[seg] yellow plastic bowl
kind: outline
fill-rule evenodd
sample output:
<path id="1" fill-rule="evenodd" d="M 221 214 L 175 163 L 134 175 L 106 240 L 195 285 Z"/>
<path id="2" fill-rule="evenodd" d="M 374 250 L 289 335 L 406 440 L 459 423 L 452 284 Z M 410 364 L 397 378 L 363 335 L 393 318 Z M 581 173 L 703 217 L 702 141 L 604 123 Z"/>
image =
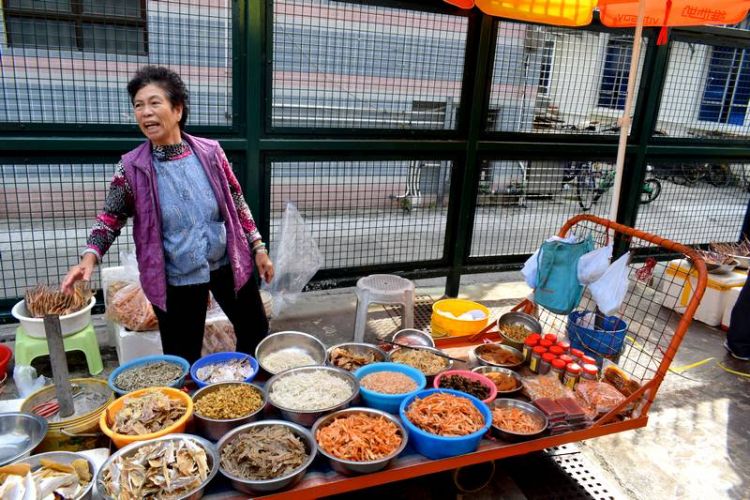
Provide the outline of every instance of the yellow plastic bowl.
<path id="1" fill-rule="evenodd" d="M 176 389 L 167 387 L 153 387 L 134 391 L 113 401 L 100 416 L 99 425 L 103 433 L 109 437 L 118 449 L 134 442 L 145 441 L 174 433 L 184 433 L 186 426 L 193 414 L 193 402 L 190 396 L 186 393 Z M 171 399 L 176 400 L 182 400 L 186 406 L 186 413 L 173 424 L 157 432 L 134 436 L 121 434 L 115 432 L 110 428 L 114 421 L 114 416 L 123 408 L 125 399 L 138 397 L 156 391 L 158 391 L 166 395 Z"/>
<path id="2" fill-rule="evenodd" d="M 443 299 L 434 303 L 432 307 L 431 324 L 432 334 L 437 337 L 444 336 L 466 336 L 476 334 L 486 327 L 489 321 L 490 313 L 489 309 L 479 303 L 463 299 Z M 455 319 L 441 315 L 438 311 L 442 311 L 451 313 L 456 316 L 458 316 L 472 310 L 479 310 L 485 313 L 486 318 L 479 320 L 463 320 Z"/>

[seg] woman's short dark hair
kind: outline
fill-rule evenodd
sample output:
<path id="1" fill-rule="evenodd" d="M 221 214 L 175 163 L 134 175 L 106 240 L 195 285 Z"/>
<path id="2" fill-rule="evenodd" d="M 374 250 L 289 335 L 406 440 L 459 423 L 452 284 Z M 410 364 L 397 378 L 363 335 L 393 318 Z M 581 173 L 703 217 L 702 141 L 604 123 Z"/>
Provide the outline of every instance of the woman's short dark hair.
<path id="1" fill-rule="evenodd" d="M 183 130 L 189 114 L 189 93 L 181 77 L 175 72 L 163 66 L 145 66 L 140 69 L 137 72 L 127 85 L 127 89 L 132 104 L 138 91 L 149 84 L 154 84 L 162 88 L 168 97 L 173 107 L 179 105 L 183 108 L 181 120 L 179 122 L 180 129 Z"/>

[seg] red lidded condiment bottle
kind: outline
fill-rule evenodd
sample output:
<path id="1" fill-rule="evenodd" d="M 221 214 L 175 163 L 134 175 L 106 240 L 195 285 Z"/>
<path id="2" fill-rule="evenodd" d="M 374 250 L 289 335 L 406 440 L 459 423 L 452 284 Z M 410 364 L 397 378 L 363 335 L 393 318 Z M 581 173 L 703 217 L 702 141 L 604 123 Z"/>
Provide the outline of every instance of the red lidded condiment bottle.
<path id="1" fill-rule="evenodd" d="M 546 353 L 547 349 L 541 346 L 537 346 L 533 348 L 530 360 L 529 365 L 530 370 L 535 373 L 538 373 L 539 365 L 541 361 L 542 354 Z"/>
<path id="2" fill-rule="evenodd" d="M 554 345 L 549 348 L 549 352 L 553 353 L 555 356 L 559 356 L 565 353 L 564 349 L 558 345 Z"/>
<path id="3" fill-rule="evenodd" d="M 566 367 L 566 362 L 558 358 L 551 361 L 551 372 L 556 375 L 558 379 L 562 380 Z"/>
<path id="4" fill-rule="evenodd" d="M 555 355 L 549 352 L 542 354 L 542 358 L 539 364 L 539 368 L 538 370 L 539 374 L 545 374 L 549 372 L 551 367 L 552 360 L 557 359 Z"/>
<path id="5" fill-rule="evenodd" d="M 524 341 L 523 350 L 523 354 L 524 362 L 530 361 L 531 356 L 533 348 L 537 346 L 539 341 L 538 337 L 535 339 L 530 336 Z"/>
<path id="6" fill-rule="evenodd" d="M 548 349 L 555 344 L 555 343 L 549 340 L 543 339 L 539 341 L 539 345 Z"/>
<path id="7" fill-rule="evenodd" d="M 557 342 L 557 335 L 552 333 L 547 333 L 549 334 L 544 334 L 543 338 L 552 342 L 555 343 Z"/>
<path id="8" fill-rule="evenodd" d="M 585 354 L 582 350 L 573 348 L 571 348 L 570 351 L 570 355 L 577 359 L 578 359 L 582 358 Z"/>
<path id="9" fill-rule="evenodd" d="M 581 379 L 592 380 L 598 380 L 598 368 L 596 364 L 590 364 L 586 363 L 582 367 Z"/>
<path id="10" fill-rule="evenodd" d="M 564 385 L 572 389 L 574 388 L 576 383 L 577 383 L 582 370 L 581 366 L 576 363 L 570 363 L 566 366 L 566 370 L 564 375 L 563 380 Z"/>

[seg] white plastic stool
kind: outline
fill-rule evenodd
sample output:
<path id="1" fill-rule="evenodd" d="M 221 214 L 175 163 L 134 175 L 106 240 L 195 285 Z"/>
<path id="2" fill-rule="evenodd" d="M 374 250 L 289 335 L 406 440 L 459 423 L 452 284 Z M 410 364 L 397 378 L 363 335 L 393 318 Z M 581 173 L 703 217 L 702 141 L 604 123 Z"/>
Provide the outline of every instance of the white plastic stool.
<path id="1" fill-rule="evenodd" d="M 398 276 L 385 274 L 374 274 L 358 280 L 356 289 L 357 301 L 354 342 L 362 342 L 366 328 L 369 304 L 402 305 L 404 312 L 402 318 L 402 328 L 413 328 L 414 306 L 414 283 Z"/>

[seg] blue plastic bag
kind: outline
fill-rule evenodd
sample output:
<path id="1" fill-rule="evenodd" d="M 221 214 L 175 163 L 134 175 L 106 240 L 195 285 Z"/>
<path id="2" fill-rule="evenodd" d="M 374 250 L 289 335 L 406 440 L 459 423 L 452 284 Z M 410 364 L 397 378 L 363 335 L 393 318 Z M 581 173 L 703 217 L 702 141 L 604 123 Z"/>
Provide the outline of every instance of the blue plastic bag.
<path id="1" fill-rule="evenodd" d="M 535 303 L 554 313 L 561 314 L 568 314 L 576 308 L 580 301 L 585 287 L 578 279 L 578 262 L 583 255 L 593 250 L 594 244 L 590 236 L 583 240 L 576 243 L 571 243 L 563 241 L 548 241 L 542 244 L 538 257 L 537 268 L 537 286 L 534 293 L 534 299 Z"/>

